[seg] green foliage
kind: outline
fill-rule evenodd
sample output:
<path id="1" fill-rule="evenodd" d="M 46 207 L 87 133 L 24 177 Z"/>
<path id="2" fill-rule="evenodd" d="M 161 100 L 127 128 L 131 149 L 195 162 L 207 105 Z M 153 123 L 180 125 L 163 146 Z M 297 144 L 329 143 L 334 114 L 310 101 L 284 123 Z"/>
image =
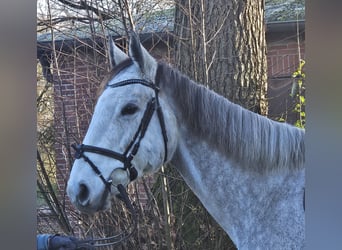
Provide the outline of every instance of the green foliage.
<path id="1" fill-rule="evenodd" d="M 303 72 L 303 68 L 305 64 L 305 60 L 300 60 L 300 63 L 296 71 L 292 74 L 293 80 L 293 82 L 290 96 L 297 99 L 297 103 L 293 111 L 297 113 L 298 113 L 298 118 L 294 125 L 297 127 L 301 128 L 305 128 L 305 124 L 306 118 L 305 108 L 306 102 L 304 94 L 305 90 L 304 81 L 305 83 L 305 73 Z"/>

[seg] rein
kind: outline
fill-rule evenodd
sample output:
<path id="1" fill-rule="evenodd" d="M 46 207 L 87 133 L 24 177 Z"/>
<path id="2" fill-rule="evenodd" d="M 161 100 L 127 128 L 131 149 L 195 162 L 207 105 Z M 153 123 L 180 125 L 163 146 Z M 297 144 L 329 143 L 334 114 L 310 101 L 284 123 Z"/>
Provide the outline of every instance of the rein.
<path id="1" fill-rule="evenodd" d="M 131 203 L 128 196 L 126 191 L 123 185 L 119 184 L 117 187 L 120 193 L 121 197 L 121 199 L 125 204 L 132 216 L 133 223 L 129 232 L 123 232 L 113 236 L 101 238 L 92 239 L 84 240 L 80 240 L 76 241 L 76 249 L 92 249 L 95 247 L 101 247 L 115 245 L 120 244 L 121 242 L 126 240 L 136 231 L 137 227 L 137 221 L 138 223 L 136 212 Z"/>
<path id="2" fill-rule="evenodd" d="M 116 83 L 106 85 L 105 89 L 121 87 L 134 84 L 139 84 L 153 89 L 155 94 L 146 105 L 146 108 L 139 126 L 131 141 L 123 153 L 116 152 L 105 148 L 82 144 L 75 144 L 71 145 L 75 151 L 75 158 L 78 159 L 83 158 L 102 181 L 105 185 L 107 192 L 111 193 L 112 180 L 104 177 L 99 169 L 85 153 L 93 153 L 98 154 L 115 159 L 123 163 L 123 167 L 121 168 L 128 172 L 130 181 L 134 181 L 138 175 L 137 169 L 133 166 L 132 161 L 139 150 L 140 144 L 145 135 L 146 131 L 155 111 L 156 111 L 160 126 L 164 142 L 164 163 L 166 162 L 168 154 L 167 149 L 167 144 L 168 140 L 167 135 L 163 113 L 159 101 L 159 87 L 158 85 L 143 79 L 129 79 Z M 113 245 L 117 244 L 125 240 L 131 236 L 137 227 L 137 220 L 135 212 L 125 189 L 121 183 L 116 187 L 120 193 L 120 199 L 124 201 L 125 205 L 132 214 L 134 223 L 133 228 L 130 233 L 121 233 L 111 237 L 79 241 L 78 248 L 85 247 L 97 247 Z M 131 59 L 116 66 L 120 69 L 116 71 L 116 74 L 123 69 L 133 63 Z M 99 243 L 104 241 L 106 243 Z"/>

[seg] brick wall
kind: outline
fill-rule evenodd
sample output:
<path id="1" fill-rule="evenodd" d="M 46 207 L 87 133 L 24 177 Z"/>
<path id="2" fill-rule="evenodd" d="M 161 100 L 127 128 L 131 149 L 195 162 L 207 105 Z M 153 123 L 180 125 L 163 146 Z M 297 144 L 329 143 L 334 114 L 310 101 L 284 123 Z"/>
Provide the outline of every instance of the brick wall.
<path id="1" fill-rule="evenodd" d="M 299 60 L 298 50 L 298 46 L 297 41 L 292 40 L 287 42 L 273 42 L 268 44 L 267 52 L 268 72 L 269 77 L 289 76 L 297 69 Z M 302 41 L 300 45 L 301 54 L 301 58 L 304 59 L 304 42 Z"/>
<path id="2" fill-rule="evenodd" d="M 293 82 L 292 75 L 297 69 L 299 65 L 299 59 L 305 59 L 305 43 L 303 39 L 300 40 L 300 45 L 299 45 L 301 54 L 299 58 L 298 48 L 297 38 L 292 36 L 290 39 L 283 39 L 268 41 L 267 55 L 268 71 L 268 88 L 269 110 L 269 116 L 271 119 L 278 120 L 282 118 L 286 120 L 286 122 L 293 124 L 298 118 L 298 114 L 292 111 L 297 101 L 295 98 L 290 97 L 290 93 Z"/>
<path id="3" fill-rule="evenodd" d="M 105 70 L 99 65 L 103 65 L 104 59 L 96 55 L 94 60 L 94 54 L 80 50 L 69 53 L 62 53 L 58 54 L 58 65 L 52 64 L 55 82 L 54 87 L 54 103 L 55 107 L 54 120 L 55 136 L 58 138 L 55 146 L 55 154 L 57 166 L 56 174 L 60 200 L 64 202 L 67 208 L 70 209 L 70 203 L 66 195 L 66 185 L 73 160 L 74 151 L 69 148 L 71 144 L 77 142 L 81 142 L 87 129 L 95 102 L 97 87 L 100 81 L 101 73 Z"/>

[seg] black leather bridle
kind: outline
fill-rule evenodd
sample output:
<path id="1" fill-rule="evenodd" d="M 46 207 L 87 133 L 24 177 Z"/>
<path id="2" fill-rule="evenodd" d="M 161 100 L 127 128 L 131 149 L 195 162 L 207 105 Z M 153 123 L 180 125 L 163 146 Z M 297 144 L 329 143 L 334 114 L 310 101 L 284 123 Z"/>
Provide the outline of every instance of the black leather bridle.
<path id="1" fill-rule="evenodd" d="M 142 79 L 129 79 L 117 83 L 111 84 L 106 84 L 106 89 L 111 88 L 123 87 L 127 85 L 138 84 L 148 87 L 154 90 L 154 96 L 149 101 L 146 106 L 146 108 L 139 126 L 135 134 L 123 153 L 116 152 L 109 149 L 84 144 L 72 145 L 76 152 L 74 157 L 77 159 L 83 158 L 104 183 L 106 187 L 110 193 L 110 187 L 112 183 L 112 179 L 105 179 L 98 167 L 83 153 L 87 152 L 94 153 L 98 154 L 115 159 L 123 163 L 123 167 L 121 169 L 128 171 L 131 182 L 136 179 L 138 174 L 136 168 L 131 164 L 134 157 L 139 150 L 140 144 L 145 135 L 146 131 L 155 111 L 156 110 L 159 121 L 164 142 L 164 164 L 167 159 L 167 144 L 168 140 L 167 135 L 163 113 L 159 101 L 159 86 L 149 81 Z"/>
<path id="2" fill-rule="evenodd" d="M 154 90 L 154 95 L 147 104 L 140 124 L 135 134 L 123 153 L 116 152 L 105 148 L 82 144 L 75 144 L 71 145 L 75 150 L 75 158 L 78 159 L 83 158 L 104 183 L 106 188 L 106 192 L 111 192 L 112 179 L 106 179 L 98 168 L 85 153 L 93 153 L 98 154 L 115 159 L 123 163 L 122 169 L 129 172 L 130 182 L 136 179 L 138 174 L 136 168 L 132 165 L 132 161 L 139 150 L 140 144 L 145 135 L 149 124 L 155 112 L 156 112 L 158 117 L 164 142 L 164 164 L 167 160 L 168 155 L 167 146 L 168 140 L 163 113 L 159 101 L 159 85 L 143 79 L 129 79 L 116 83 L 106 85 L 106 89 L 111 88 L 123 87 L 127 85 L 138 84 L 148 87 Z M 117 184 L 117 188 L 120 194 L 119 198 L 125 202 L 126 206 L 133 216 L 134 226 L 130 233 L 122 233 L 110 237 L 104 238 L 85 240 L 79 240 L 77 249 L 83 248 L 99 247 L 113 245 L 117 244 L 131 236 L 137 227 L 137 223 L 136 214 L 128 197 L 125 189 L 122 184 Z M 115 69 L 116 74 L 124 68 L 132 64 L 132 60 L 125 61 Z"/>

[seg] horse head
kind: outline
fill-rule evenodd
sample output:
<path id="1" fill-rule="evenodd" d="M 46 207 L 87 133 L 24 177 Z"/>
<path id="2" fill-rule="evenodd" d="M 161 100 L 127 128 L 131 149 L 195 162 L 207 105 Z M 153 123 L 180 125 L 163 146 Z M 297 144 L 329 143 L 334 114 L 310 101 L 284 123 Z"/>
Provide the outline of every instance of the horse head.
<path id="1" fill-rule="evenodd" d="M 91 213 L 109 208 L 111 203 L 111 197 L 119 194 L 118 185 L 126 186 L 131 182 L 145 174 L 155 172 L 166 162 L 170 160 L 176 148 L 178 132 L 176 118 L 167 102 L 164 94 L 155 83 L 158 64 L 140 43 L 138 36 L 133 32 L 130 37 L 128 56 L 118 48 L 110 38 L 109 45 L 109 55 L 112 72 L 108 79 L 102 92 L 97 101 L 89 127 L 82 144 L 75 146 L 76 156 L 68 182 L 67 192 L 73 204 L 82 212 Z"/>

